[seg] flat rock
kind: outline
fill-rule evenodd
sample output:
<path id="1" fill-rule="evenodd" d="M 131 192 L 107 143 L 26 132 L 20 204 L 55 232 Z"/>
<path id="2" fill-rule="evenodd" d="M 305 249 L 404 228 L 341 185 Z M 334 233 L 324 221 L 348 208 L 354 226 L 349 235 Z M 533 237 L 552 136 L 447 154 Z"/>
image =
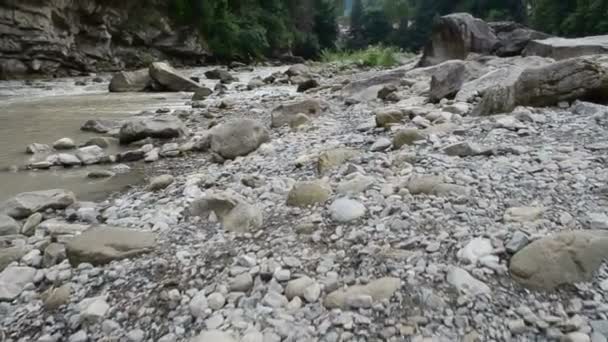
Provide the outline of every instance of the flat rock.
<path id="1" fill-rule="evenodd" d="M 64 209 L 75 202 L 75 195 L 70 191 L 59 189 L 55 189 L 51 190 L 47 190 L 21 193 L 3 203 L 0 207 L 0 213 L 3 213 L 16 219 L 22 219 L 27 217 L 36 212 L 42 212 L 48 209 Z"/>
<path id="2" fill-rule="evenodd" d="M 608 257 L 608 234 L 603 231 L 574 231 L 555 234 L 535 241 L 528 245 L 513 256 L 510 262 L 510 268 L 511 274 L 516 281 L 529 288 L 550 290 L 561 285 L 575 283 L 589 280 L 605 258 Z"/>
<path id="3" fill-rule="evenodd" d="M 481 295 L 490 294 L 491 290 L 489 286 L 470 275 L 467 271 L 461 268 L 457 267 L 451 267 L 448 271 L 447 278 L 447 282 L 456 288 L 460 292 L 476 296 L 477 295 Z"/>
<path id="4" fill-rule="evenodd" d="M 315 180 L 311 181 L 297 182 L 290 191 L 288 195 L 287 202 L 288 205 L 293 206 L 304 207 L 326 202 L 332 194 L 331 186 L 324 180 Z"/>
<path id="5" fill-rule="evenodd" d="M 250 119 L 242 119 L 227 122 L 214 127 L 210 132 L 210 149 L 224 158 L 229 159 L 233 159 L 240 156 L 244 156 L 256 150 L 262 144 L 270 141 L 270 133 L 267 128 L 263 126 L 260 122 Z"/>
<path id="6" fill-rule="evenodd" d="M 529 222 L 537 220 L 541 218 L 544 212 L 544 208 L 540 207 L 514 207 L 507 209 L 504 215 L 504 222 Z"/>
<path id="7" fill-rule="evenodd" d="M 21 229 L 21 228 L 20 224 L 11 217 L 7 215 L 1 214 L 0 215 L 0 236 L 19 234 Z"/>
<path id="8" fill-rule="evenodd" d="M 233 338 L 230 334 L 217 330 L 210 330 L 201 332 L 198 336 L 193 338 L 190 342 L 237 342 L 237 340 Z"/>
<path id="9" fill-rule="evenodd" d="M 149 252 L 156 247 L 156 235 L 152 233 L 120 228 L 105 226 L 101 226 L 90 229 L 70 240 L 66 247 L 67 256 L 71 264 L 75 266 L 81 263 L 90 263 L 94 265 L 101 265 L 111 262 L 109 261 L 133 257 L 145 253 Z"/>
<path id="10" fill-rule="evenodd" d="M 355 200 L 347 198 L 339 198 L 330 205 L 329 209 L 332 219 L 338 222 L 350 222 L 358 219 L 364 216 L 366 212 L 365 206 L 361 203 Z"/>
<path id="11" fill-rule="evenodd" d="M 263 224 L 263 216 L 262 212 L 258 207 L 251 204 L 243 197 L 231 191 L 209 193 L 204 197 L 197 200 L 192 203 L 189 209 L 190 215 L 200 216 L 204 217 L 212 211 L 220 219 L 224 228 L 228 231 L 240 233 L 248 232 L 257 230 L 261 228 Z"/>
<path id="12" fill-rule="evenodd" d="M 5 268 L 0 274 L 0 301 L 11 301 L 19 296 L 27 284 L 33 282 L 37 269 L 29 267 L 14 266 Z"/>
<path id="13" fill-rule="evenodd" d="M 576 38 L 570 38 L 552 37 L 544 39 L 533 40 L 529 42 L 524 51 L 524 55 L 532 55 L 552 58 L 557 60 L 561 60 L 571 58 L 589 55 L 604 54 L 608 53 L 608 35 L 591 36 Z"/>
<path id="14" fill-rule="evenodd" d="M 320 101 L 315 99 L 304 99 L 282 104 L 274 109 L 271 114 L 271 126 L 275 128 L 291 124 L 298 114 L 304 114 L 311 118 L 319 117 L 322 113 L 322 105 Z"/>
<path id="15" fill-rule="evenodd" d="M 351 286 L 345 289 L 340 289 L 328 294 L 324 301 L 324 306 L 330 309 L 338 308 L 347 309 L 347 299 L 355 296 L 366 295 L 371 297 L 374 302 L 380 301 L 386 299 L 390 299 L 393 295 L 401 286 L 401 280 L 398 278 L 385 277 L 372 281 L 365 285 L 357 285 Z"/>
<path id="16" fill-rule="evenodd" d="M 166 188 L 174 182 L 174 177 L 171 175 L 161 175 L 151 179 L 146 189 L 149 191 L 158 191 Z"/>
<path id="17" fill-rule="evenodd" d="M 109 92 L 137 92 L 146 90 L 151 84 L 152 80 L 149 74 L 149 68 L 145 68 L 133 71 L 122 71 L 114 74 L 109 85 Z"/>
<path id="18" fill-rule="evenodd" d="M 194 91 L 201 87 L 200 85 L 183 75 L 166 63 L 160 62 L 150 64 L 149 71 L 149 76 L 165 90 L 172 91 Z"/>
<path id="19" fill-rule="evenodd" d="M 88 146 L 79 148 L 76 152 L 76 156 L 82 164 L 87 165 L 96 164 L 100 162 L 105 155 L 104 151 L 101 147 L 93 145 L 94 146 Z"/>
<path id="20" fill-rule="evenodd" d="M 120 144 L 126 144 L 147 138 L 168 139 L 177 138 L 185 134 L 186 128 L 183 122 L 179 118 L 170 116 L 159 116 L 161 117 L 138 119 L 132 120 L 127 122 L 120 128 L 119 135 Z"/>
<path id="21" fill-rule="evenodd" d="M 348 148 L 336 148 L 334 149 L 328 150 L 321 153 L 318 158 L 317 165 L 317 172 L 321 175 L 323 175 L 331 170 L 360 155 L 360 152 L 356 150 Z"/>

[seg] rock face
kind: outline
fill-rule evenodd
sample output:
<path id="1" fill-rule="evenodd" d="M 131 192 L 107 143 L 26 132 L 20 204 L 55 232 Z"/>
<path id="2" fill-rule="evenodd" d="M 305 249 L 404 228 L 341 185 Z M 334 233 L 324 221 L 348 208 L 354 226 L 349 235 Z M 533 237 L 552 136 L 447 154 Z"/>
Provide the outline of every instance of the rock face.
<path id="1" fill-rule="evenodd" d="M 29 75 L 66 76 L 98 71 L 145 67 L 150 59 L 169 60 L 182 64 L 190 64 L 203 60 L 207 53 L 203 47 L 204 43 L 195 30 L 187 30 L 172 26 L 162 5 L 138 6 L 128 2 L 111 2 L 96 0 L 70 1 L 52 0 L 41 2 L 37 0 L 9 0 L 0 3 L 0 24 L 4 39 L 0 43 L 0 79 L 17 78 Z M 155 17 L 156 25 L 132 25 L 132 18 L 143 17 Z"/>
<path id="2" fill-rule="evenodd" d="M 167 63 L 159 62 L 155 62 L 150 65 L 149 72 L 150 77 L 160 86 L 162 90 L 175 91 L 194 91 L 202 87 L 190 79 L 182 75 Z"/>
<path id="3" fill-rule="evenodd" d="M 483 54 L 487 54 L 491 53 L 498 40 L 491 28 L 487 23 L 466 13 L 456 13 L 440 17 L 433 25 L 431 40 L 424 49 L 424 54 L 418 66 L 428 66 L 435 65 L 448 60 L 455 59 L 464 59 L 472 52 Z"/>
<path id="4" fill-rule="evenodd" d="M 608 234 L 603 231 L 574 231 L 570 232 L 560 233 L 533 242 L 515 254 L 510 261 L 510 271 L 512 276 L 516 281 L 529 288 L 549 290 L 561 285 L 574 283 L 589 280 L 594 273 L 608 255 Z"/>
<path id="5" fill-rule="evenodd" d="M 207 215 L 212 211 L 220 219 L 224 228 L 228 231 L 240 233 L 254 231 L 260 229 L 263 223 L 263 218 L 261 210 L 257 207 L 247 202 L 242 196 L 230 191 L 218 193 L 213 193 L 195 201 L 191 205 L 189 211 L 191 215 L 202 216 Z"/>
<path id="6" fill-rule="evenodd" d="M 518 77 L 485 90 L 482 95 L 482 102 L 472 111 L 476 115 L 485 115 L 510 112 L 518 106 L 546 106 L 555 105 L 560 102 L 578 99 L 605 100 L 608 96 L 608 68 L 592 56 L 569 59 L 537 68 L 524 69 Z"/>
<path id="7" fill-rule="evenodd" d="M 281 105 L 276 108 L 272 111 L 272 127 L 280 127 L 284 125 L 289 125 L 300 113 L 305 114 L 310 117 L 318 117 L 322 112 L 321 104 L 318 100 L 312 99 L 305 99 Z"/>
<path id="8" fill-rule="evenodd" d="M 109 261 L 133 257 L 150 251 L 156 246 L 156 234 L 114 227 L 101 226 L 90 229 L 70 240 L 66 247 L 67 256 L 71 264 L 75 266 L 81 263 L 90 263 L 94 265 L 101 265 L 111 262 Z"/>
<path id="9" fill-rule="evenodd" d="M 544 39 L 534 40 L 529 43 L 524 51 L 524 55 L 530 56 L 534 55 L 537 56 L 548 57 L 559 60 L 583 56 L 608 53 L 608 34 L 601 36 L 592 36 L 572 39 L 555 37 Z"/>
<path id="10" fill-rule="evenodd" d="M 162 116 L 164 117 L 159 117 L 133 120 L 126 123 L 122 126 L 119 132 L 119 139 L 121 144 L 126 144 L 147 138 L 169 139 L 179 137 L 186 133 L 186 128 L 183 122 L 176 117 L 168 116 Z"/>
<path id="11" fill-rule="evenodd" d="M 148 68 L 132 71 L 122 71 L 115 74 L 112 78 L 109 87 L 109 92 L 134 92 L 143 91 L 150 87 L 152 80 L 150 77 Z"/>
<path id="12" fill-rule="evenodd" d="M 27 217 L 36 212 L 41 212 L 47 209 L 63 209 L 74 203 L 76 199 L 74 193 L 66 190 L 58 189 L 54 189 L 52 190 L 48 190 L 22 193 L 17 195 L 0 205 L 0 213 L 3 213 L 16 219 L 22 219 Z"/>
<path id="13" fill-rule="evenodd" d="M 224 158 L 229 159 L 233 159 L 239 156 L 244 156 L 256 150 L 262 144 L 270 140 L 270 133 L 260 122 L 250 119 L 244 119 L 237 121 L 231 121 L 217 126 L 212 129 L 210 133 L 210 149 Z"/>

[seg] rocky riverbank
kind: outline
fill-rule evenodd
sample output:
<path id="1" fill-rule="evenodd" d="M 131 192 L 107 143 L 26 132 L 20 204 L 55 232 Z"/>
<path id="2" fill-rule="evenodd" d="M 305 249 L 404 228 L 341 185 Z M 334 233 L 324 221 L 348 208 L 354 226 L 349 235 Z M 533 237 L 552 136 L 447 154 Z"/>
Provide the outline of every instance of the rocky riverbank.
<path id="1" fill-rule="evenodd" d="M 22 194 L 3 204 L 0 288 L 0 310 L 5 341 L 195 341 L 199 342 L 254 341 L 605 341 L 608 336 L 607 292 L 608 269 L 602 262 L 608 254 L 608 226 L 605 157 L 608 107 L 582 100 L 606 85 L 604 56 L 585 56 L 560 62 L 544 57 L 470 57 L 418 69 L 419 59 L 392 70 L 363 70 L 335 65 L 296 66 L 246 83 L 227 81 L 191 102 L 192 110 L 164 111 L 121 124 L 114 134 L 134 152 L 109 162 L 138 163 L 156 149 L 159 157 L 147 185 L 137 187 L 99 203 L 82 203 L 66 190 Z M 583 73 L 544 72 L 564 63 Z M 533 79 L 545 93 L 529 87 Z M 486 110 L 501 105 L 509 111 Z"/>

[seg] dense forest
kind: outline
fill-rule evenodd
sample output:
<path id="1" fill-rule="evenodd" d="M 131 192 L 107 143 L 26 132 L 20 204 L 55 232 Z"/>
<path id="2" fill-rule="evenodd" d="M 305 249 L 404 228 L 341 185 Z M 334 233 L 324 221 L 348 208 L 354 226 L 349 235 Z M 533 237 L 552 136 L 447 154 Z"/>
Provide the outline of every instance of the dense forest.
<path id="1" fill-rule="evenodd" d="M 196 25 L 207 39 L 210 48 L 218 58 L 233 59 L 252 59 L 264 56 L 274 56 L 287 50 L 308 58 L 317 56 L 322 49 L 355 49 L 377 44 L 396 46 L 405 50 L 416 51 L 423 45 L 428 37 L 434 17 L 448 13 L 464 11 L 489 21 L 510 20 L 520 22 L 547 33 L 564 36 L 579 36 L 608 33 L 608 0 L 386 0 L 171 0 L 169 7 L 176 20 L 186 24 Z M 339 31 L 338 22 L 351 25 L 347 39 L 337 40 Z"/>

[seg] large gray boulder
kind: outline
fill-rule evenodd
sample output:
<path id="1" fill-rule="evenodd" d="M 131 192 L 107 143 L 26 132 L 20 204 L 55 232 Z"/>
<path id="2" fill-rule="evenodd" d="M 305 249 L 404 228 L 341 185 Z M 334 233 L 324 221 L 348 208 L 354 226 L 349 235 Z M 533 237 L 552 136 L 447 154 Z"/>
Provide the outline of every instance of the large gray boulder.
<path id="1" fill-rule="evenodd" d="M 233 159 L 239 156 L 244 156 L 256 150 L 263 143 L 270 141 L 270 134 L 267 128 L 263 126 L 260 122 L 250 119 L 242 119 L 230 121 L 215 127 L 211 130 L 209 135 L 210 143 L 210 149 L 224 158 L 229 159 Z"/>
<path id="2" fill-rule="evenodd" d="M 432 76 L 430 86 L 430 92 L 429 97 L 432 102 L 438 102 L 444 98 L 453 98 L 461 88 L 465 81 L 467 76 L 467 70 L 464 62 L 455 60 L 456 61 L 448 61 L 444 63 L 445 67 L 438 69 Z"/>
<path id="3" fill-rule="evenodd" d="M 516 77 L 515 73 L 507 77 L 507 81 L 485 90 L 481 95 L 483 99 L 473 111 L 474 115 L 485 115 L 510 112 L 518 106 L 547 106 L 554 105 L 562 101 L 572 101 L 578 99 L 604 100 L 608 98 L 608 69 L 605 64 L 599 61 L 599 57 L 590 56 L 570 59 L 565 60 L 542 67 L 525 69 Z"/>
<path id="4" fill-rule="evenodd" d="M 162 90 L 173 91 L 194 91 L 201 87 L 201 86 L 190 79 L 182 75 L 167 63 L 159 62 L 155 62 L 150 65 L 149 70 L 150 77 L 159 85 L 161 86 Z"/>
<path id="5" fill-rule="evenodd" d="M 516 56 L 521 54 L 531 41 L 545 39 L 551 37 L 548 34 L 528 28 L 519 23 L 513 22 L 490 22 L 489 25 L 493 30 L 499 41 L 495 46 L 493 52 L 500 57 Z"/>
<path id="6" fill-rule="evenodd" d="M 152 118 L 136 119 L 125 123 L 121 128 L 119 132 L 119 139 L 121 144 L 126 144 L 150 137 L 151 138 L 168 139 L 180 137 L 185 134 L 186 128 L 183 122 L 179 118 L 171 116 L 163 116 Z"/>
<path id="7" fill-rule="evenodd" d="M 419 63 L 419 66 L 428 66 L 435 65 L 448 60 L 455 59 L 465 59 L 471 52 L 483 54 L 490 54 L 498 42 L 497 38 L 488 24 L 482 20 L 474 17 L 467 13 L 455 13 L 438 18 L 433 25 L 431 39 L 424 49 L 423 56 Z"/>
<path id="8" fill-rule="evenodd" d="M 146 90 L 150 85 L 152 81 L 149 73 L 149 69 L 145 68 L 134 71 L 122 71 L 115 74 L 112 78 L 109 87 L 109 92 L 137 92 Z"/>
<path id="9" fill-rule="evenodd" d="M 225 230 L 232 232 L 242 233 L 255 231 L 261 228 L 263 223 L 263 218 L 262 211 L 256 206 L 251 204 L 243 197 L 231 191 L 226 191 L 222 192 L 213 192 L 193 202 L 189 209 L 190 215 L 205 217 L 212 211 L 219 218 Z"/>
<path id="10" fill-rule="evenodd" d="M 271 127 L 280 127 L 286 125 L 290 125 L 297 118 L 298 114 L 304 114 L 311 118 L 320 116 L 322 112 L 322 106 L 320 101 L 315 99 L 303 99 L 280 105 L 273 110 L 271 114 Z"/>
<path id="11" fill-rule="evenodd" d="M 21 229 L 21 228 L 20 224 L 11 217 L 7 215 L 3 214 L 0 214 L 0 236 L 12 235 L 19 234 Z"/>
<path id="12" fill-rule="evenodd" d="M 552 58 L 558 60 L 590 55 L 603 54 L 608 53 L 608 34 L 601 36 L 593 36 L 578 38 L 565 38 L 555 37 L 531 41 L 527 46 L 523 54 L 529 56 L 533 55 Z"/>
<path id="13" fill-rule="evenodd" d="M 602 263 L 608 256 L 608 232 L 602 231 L 573 231 L 561 233 L 538 240 L 530 244 L 515 254 L 510 261 L 510 271 L 513 278 L 518 282 L 528 288 L 550 290 L 561 285 L 575 283 L 589 280 Z"/>
<path id="14" fill-rule="evenodd" d="M 61 189 L 55 189 L 51 190 L 47 190 L 21 193 L 3 203 L 0 207 L 0 212 L 16 219 L 24 219 L 36 212 L 42 212 L 48 209 L 63 209 L 74 203 L 76 199 L 73 192 Z"/>
<path id="15" fill-rule="evenodd" d="M 90 263 L 94 265 L 103 265 L 115 260 L 123 259 L 133 257 L 153 250 L 156 245 L 156 235 L 152 233 L 120 228 L 105 226 L 100 226 L 88 230 L 70 240 L 66 246 L 66 250 L 67 256 L 71 264 L 75 267 L 82 263 Z"/>

